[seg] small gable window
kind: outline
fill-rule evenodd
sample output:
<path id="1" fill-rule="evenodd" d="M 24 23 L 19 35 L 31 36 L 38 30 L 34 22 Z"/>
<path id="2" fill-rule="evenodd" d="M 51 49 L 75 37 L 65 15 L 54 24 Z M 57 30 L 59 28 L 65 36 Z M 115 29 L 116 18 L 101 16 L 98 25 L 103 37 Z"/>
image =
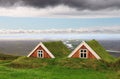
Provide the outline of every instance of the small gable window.
<path id="1" fill-rule="evenodd" d="M 37 53 L 39 58 L 44 58 L 44 54 L 43 50 L 38 50 L 38 52 Z"/>
<path id="2" fill-rule="evenodd" d="M 87 58 L 87 49 L 81 49 L 80 52 L 80 58 Z"/>

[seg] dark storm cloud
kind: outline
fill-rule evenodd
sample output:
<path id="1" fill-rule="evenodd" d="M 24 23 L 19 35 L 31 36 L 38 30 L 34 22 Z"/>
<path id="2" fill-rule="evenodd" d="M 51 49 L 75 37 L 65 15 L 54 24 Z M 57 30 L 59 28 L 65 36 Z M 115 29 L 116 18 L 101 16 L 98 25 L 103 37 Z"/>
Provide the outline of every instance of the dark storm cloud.
<path id="1" fill-rule="evenodd" d="M 3 7 L 10 7 L 16 5 L 17 7 L 17 5 L 21 6 L 19 5 L 25 6 L 29 6 L 34 7 L 43 8 L 49 6 L 53 6 L 61 4 L 63 2 L 60 0 L 0 0 L 0 6 Z"/>
<path id="2" fill-rule="evenodd" d="M 120 8 L 120 0 L 0 0 L 0 6 L 4 7 L 8 7 L 16 5 L 29 6 L 33 7 L 42 8 L 50 6 L 56 6 L 62 4 L 67 5 L 67 6 L 76 8 L 81 10 L 81 9 L 96 10 L 105 9 L 109 8 L 118 9 Z"/>

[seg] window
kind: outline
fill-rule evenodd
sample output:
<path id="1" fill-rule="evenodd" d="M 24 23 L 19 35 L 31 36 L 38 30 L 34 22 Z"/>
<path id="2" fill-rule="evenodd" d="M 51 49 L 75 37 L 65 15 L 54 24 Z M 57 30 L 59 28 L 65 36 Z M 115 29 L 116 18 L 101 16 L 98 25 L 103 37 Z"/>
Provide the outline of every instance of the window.
<path id="1" fill-rule="evenodd" d="M 44 58 L 43 50 L 38 50 L 38 52 L 37 53 L 39 58 Z"/>
<path id="2" fill-rule="evenodd" d="M 87 49 L 81 49 L 80 52 L 80 58 L 87 58 Z"/>

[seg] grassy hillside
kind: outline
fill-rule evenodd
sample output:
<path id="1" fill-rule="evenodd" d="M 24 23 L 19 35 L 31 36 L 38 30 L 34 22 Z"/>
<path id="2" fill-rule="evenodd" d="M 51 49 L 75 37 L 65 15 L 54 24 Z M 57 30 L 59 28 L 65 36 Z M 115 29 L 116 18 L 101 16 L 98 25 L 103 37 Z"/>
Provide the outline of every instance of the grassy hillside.
<path id="1" fill-rule="evenodd" d="M 19 57 L 19 56 L 8 55 L 0 53 L 0 60 L 13 60 Z"/>
<path id="2" fill-rule="evenodd" d="M 70 50 L 61 42 L 63 41 L 56 41 L 54 42 L 43 42 L 45 46 L 50 50 L 48 51 L 51 51 L 56 58 L 67 57 L 67 56 L 70 52 Z"/>
<path id="3" fill-rule="evenodd" d="M 43 68 L 29 69 L 17 69 L 9 68 L 1 66 L 0 67 L 0 78 L 5 79 L 119 79 L 120 71 L 115 72 L 113 71 L 97 71 L 90 69 L 71 69 L 60 67 L 56 67 L 58 66 L 51 67 L 51 66 Z"/>
<path id="4" fill-rule="evenodd" d="M 119 72 L 109 71 L 99 72 L 91 69 L 87 70 L 89 69 L 70 69 L 59 67 L 56 66 L 52 67 L 51 66 L 43 68 L 29 69 L 17 69 L 9 68 L 1 66 L 0 67 L 0 78 L 5 79 L 119 79 L 120 72 L 118 71 Z"/>
<path id="5" fill-rule="evenodd" d="M 48 59 L 32 58 L 24 57 L 20 57 L 9 61 L 9 59 L 4 60 L 0 60 L 0 78 L 5 79 L 62 79 L 60 78 L 65 79 L 119 79 L 120 75 L 120 59 L 119 59 L 116 61 L 112 62 L 100 61 L 96 60 L 82 59 L 78 59 L 62 58 Z M 5 55 L 3 56 L 8 56 L 6 55 Z"/>
<path id="6" fill-rule="evenodd" d="M 114 61 L 116 59 L 114 57 L 109 54 L 106 50 L 105 48 L 104 50 L 104 46 L 103 48 L 96 40 L 92 40 L 90 41 L 86 41 L 89 46 L 98 54 L 101 58 L 102 59 L 106 61 Z"/>
<path id="7" fill-rule="evenodd" d="M 108 62 L 103 60 L 89 59 L 83 59 L 73 58 L 75 59 L 69 58 L 62 58 L 48 59 L 32 58 L 24 57 L 20 57 L 15 60 L 11 62 L 9 66 L 11 67 L 18 68 L 37 68 L 41 67 L 54 66 L 52 67 L 57 66 L 67 68 L 73 69 L 72 68 L 79 69 L 83 68 L 81 69 L 87 69 L 102 70 L 107 70 L 111 69 L 115 70 L 120 69 L 120 59 L 119 59 L 116 61 L 112 62 Z"/>
<path id="8" fill-rule="evenodd" d="M 94 60 L 74 59 L 65 58 L 47 59 L 31 58 L 23 57 L 19 57 L 19 58 L 11 62 L 5 66 L 1 66 L 3 64 L 0 64 L 0 73 L 0 78 L 5 79 L 62 79 L 60 78 L 65 79 L 119 79 L 120 75 L 120 60 L 111 63 L 103 61 Z M 4 75 L 5 74 L 7 75 Z"/>
<path id="9" fill-rule="evenodd" d="M 119 79 L 120 77 L 120 59 L 116 60 L 114 60 L 111 62 L 109 62 L 104 60 L 88 59 L 70 58 L 66 58 L 70 52 L 64 44 L 60 41 L 56 42 L 44 42 L 45 46 L 57 57 L 54 59 L 50 59 L 30 58 L 23 56 L 19 56 L 21 57 L 16 56 L 0 54 L 0 78 L 5 79 L 62 79 L 60 78 L 65 79 Z"/>

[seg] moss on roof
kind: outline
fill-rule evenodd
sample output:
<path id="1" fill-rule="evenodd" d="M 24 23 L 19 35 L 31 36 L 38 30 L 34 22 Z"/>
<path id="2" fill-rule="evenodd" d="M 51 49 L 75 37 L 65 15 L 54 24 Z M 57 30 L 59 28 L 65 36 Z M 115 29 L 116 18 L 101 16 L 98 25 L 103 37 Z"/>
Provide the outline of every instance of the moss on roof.
<path id="1" fill-rule="evenodd" d="M 64 45 L 62 41 L 53 41 L 55 42 L 51 41 L 53 42 L 43 42 L 43 43 L 48 49 L 56 58 L 61 57 L 67 57 L 67 56 L 70 52 L 70 50 Z"/>
<path id="2" fill-rule="evenodd" d="M 112 61 L 116 59 L 108 53 L 105 48 L 100 45 L 96 40 L 92 40 L 90 41 L 86 41 L 87 44 L 98 54 L 101 58 L 102 59 L 108 61 Z"/>

